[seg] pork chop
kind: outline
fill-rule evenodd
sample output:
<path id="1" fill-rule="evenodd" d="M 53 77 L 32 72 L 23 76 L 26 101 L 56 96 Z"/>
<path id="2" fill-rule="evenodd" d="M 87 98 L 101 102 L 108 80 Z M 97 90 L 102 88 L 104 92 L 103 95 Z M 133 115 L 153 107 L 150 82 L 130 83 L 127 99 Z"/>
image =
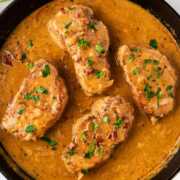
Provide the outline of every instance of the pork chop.
<path id="1" fill-rule="evenodd" d="M 120 47 L 118 53 L 118 62 L 122 67 L 125 73 L 126 80 L 132 88 L 133 96 L 140 108 L 144 110 L 151 118 L 152 122 L 157 122 L 158 118 L 162 117 L 172 111 L 174 106 L 175 92 L 175 87 L 177 78 L 175 72 L 173 68 L 170 64 L 166 56 L 162 55 L 158 50 L 145 48 L 130 48 L 125 45 Z"/>
<path id="2" fill-rule="evenodd" d="M 108 96 L 96 101 L 93 105 L 90 113 L 85 115 L 76 121 L 77 122 L 73 125 L 72 136 L 72 142 L 68 146 L 62 156 L 62 158 L 68 171 L 72 173 L 78 173 L 80 178 L 88 169 L 93 168 L 108 159 L 112 153 L 114 147 L 125 140 L 132 125 L 134 117 L 133 114 L 134 111 L 132 106 L 121 97 L 117 96 L 112 97 Z"/>
<path id="3" fill-rule="evenodd" d="M 54 66 L 44 60 L 40 60 L 34 64 L 34 66 L 29 74 L 23 81 L 17 93 L 14 97 L 12 101 L 8 106 L 4 116 L 1 123 L 1 128 L 5 129 L 6 131 L 23 140 L 35 140 L 43 136 L 46 131 L 59 119 L 66 105 L 68 98 L 67 91 L 64 82 L 62 78 L 58 76 L 58 72 Z"/>
<path id="4" fill-rule="evenodd" d="M 105 25 L 100 21 L 94 19 L 93 11 L 88 7 L 81 5 L 74 5 L 62 8 L 61 8 L 55 16 L 49 21 L 48 25 L 48 29 L 51 36 L 56 43 L 63 49 L 67 50 L 74 61 L 74 65 L 77 77 L 80 84 L 86 95 L 91 96 L 94 94 L 100 94 L 106 89 L 113 84 L 113 80 L 110 80 L 110 73 L 108 59 L 107 55 L 109 47 L 109 38 L 108 31 Z"/>

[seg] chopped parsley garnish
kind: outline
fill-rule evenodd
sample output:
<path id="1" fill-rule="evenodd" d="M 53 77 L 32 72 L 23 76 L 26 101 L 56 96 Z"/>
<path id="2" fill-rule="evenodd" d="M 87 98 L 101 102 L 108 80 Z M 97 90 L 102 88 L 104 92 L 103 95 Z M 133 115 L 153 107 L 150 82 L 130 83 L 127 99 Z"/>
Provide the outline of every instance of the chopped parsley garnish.
<path id="1" fill-rule="evenodd" d="M 35 91 L 36 93 L 47 94 L 48 94 L 48 89 L 45 88 L 41 86 L 37 87 L 36 86 Z"/>
<path id="2" fill-rule="evenodd" d="M 89 171 L 88 169 L 82 169 L 81 172 L 83 175 L 88 175 Z"/>
<path id="3" fill-rule="evenodd" d="M 67 151 L 68 156 L 69 155 L 72 156 L 76 153 L 74 148 L 70 149 Z"/>
<path id="4" fill-rule="evenodd" d="M 27 100 L 33 100 L 34 102 L 38 102 L 40 99 L 40 97 L 35 95 L 32 95 L 32 93 L 27 93 L 24 95 L 24 99 Z"/>
<path id="5" fill-rule="evenodd" d="M 154 59 L 144 59 L 144 67 L 145 69 L 148 64 L 157 65 L 159 64 L 159 61 Z"/>
<path id="6" fill-rule="evenodd" d="M 28 125 L 25 130 L 26 133 L 32 133 L 36 131 L 38 129 L 33 125 Z"/>
<path id="7" fill-rule="evenodd" d="M 71 26 L 72 22 L 72 21 L 65 23 L 64 28 L 67 29 Z"/>
<path id="8" fill-rule="evenodd" d="M 116 128 L 120 128 L 123 124 L 123 119 L 119 117 L 120 118 L 117 118 L 114 124 L 114 125 Z"/>
<path id="9" fill-rule="evenodd" d="M 32 94 L 31 93 L 27 93 L 24 95 L 24 99 L 27 100 L 31 100 L 32 98 Z"/>
<path id="10" fill-rule="evenodd" d="M 89 143 L 88 150 L 85 154 L 84 157 L 88 159 L 91 159 L 94 155 L 94 154 L 96 147 L 96 141 L 94 140 L 90 145 Z"/>
<path id="11" fill-rule="evenodd" d="M 47 136 L 44 136 L 40 139 L 48 143 L 48 145 L 50 145 L 52 149 L 56 149 L 57 143 L 58 145 L 57 141 L 51 139 Z"/>
<path id="12" fill-rule="evenodd" d="M 166 88 L 166 92 L 167 90 L 168 96 L 169 96 L 173 98 L 174 96 L 174 90 L 172 85 L 168 85 Z"/>
<path id="13" fill-rule="evenodd" d="M 44 77 L 48 77 L 46 76 L 50 75 L 50 68 L 48 64 L 47 63 L 44 67 L 44 69 L 42 71 L 42 76 Z"/>
<path id="14" fill-rule="evenodd" d="M 149 100 L 156 95 L 155 94 L 153 91 L 152 91 L 150 86 L 148 85 L 150 84 L 145 84 L 144 89 L 145 97 Z"/>
<path id="15" fill-rule="evenodd" d="M 109 117 L 106 115 L 105 115 L 102 120 L 104 123 L 109 123 Z"/>
<path id="16" fill-rule="evenodd" d="M 104 72 L 102 71 L 96 71 L 95 74 L 97 78 L 101 78 L 104 77 Z"/>
<path id="17" fill-rule="evenodd" d="M 88 66 L 92 66 L 94 62 L 93 63 L 93 58 L 92 57 L 88 57 L 87 61 L 88 65 Z"/>
<path id="18" fill-rule="evenodd" d="M 78 47 L 81 48 L 86 48 L 90 46 L 90 42 L 84 39 L 79 39 L 78 42 Z"/>
<path id="19" fill-rule="evenodd" d="M 160 68 L 162 67 L 154 67 L 154 72 L 156 73 L 156 77 L 159 79 L 163 73 L 162 69 Z"/>
<path id="20" fill-rule="evenodd" d="M 34 66 L 34 63 L 28 63 L 27 66 L 27 67 L 30 71 Z"/>
<path id="21" fill-rule="evenodd" d="M 136 52 L 140 52 L 141 49 L 139 48 L 131 48 L 131 51 Z"/>
<path id="22" fill-rule="evenodd" d="M 99 148 L 98 146 L 97 152 L 100 157 L 102 157 L 104 153 L 104 149 L 101 145 Z"/>
<path id="23" fill-rule="evenodd" d="M 150 47 L 156 49 L 158 48 L 158 43 L 156 39 L 151 39 L 149 43 Z"/>
<path id="24" fill-rule="evenodd" d="M 96 24 L 94 22 L 90 22 L 88 25 L 88 29 L 95 30 L 96 30 Z"/>
<path id="25" fill-rule="evenodd" d="M 91 125 L 92 130 L 95 132 L 99 127 L 99 126 L 96 122 L 92 122 Z"/>
<path id="26" fill-rule="evenodd" d="M 136 55 L 133 54 L 129 55 L 128 60 L 128 62 L 133 62 L 135 60 L 135 56 Z"/>
<path id="27" fill-rule="evenodd" d="M 147 80 L 151 80 L 152 79 L 152 75 L 150 74 L 151 75 L 147 76 Z"/>
<path id="28" fill-rule="evenodd" d="M 29 47 L 27 48 L 32 48 L 33 46 L 33 41 L 31 40 L 29 40 L 27 46 Z"/>
<path id="29" fill-rule="evenodd" d="M 160 100 L 161 99 L 163 95 L 161 89 L 159 87 L 156 93 L 157 99 L 157 105 L 159 108 Z"/>
<path id="30" fill-rule="evenodd" d="M 99 44 L 96 44 L 95 49 L 98 54 L 102 54 L 105 53 L 105 50 L 101 43 L 97 43 Z"/>
<path id="31" fill-rule="evenodd" d="M 32 99 L 34 102 L 38 102 L 40 99 L 40 97 L 35 95 L 34 96 L 33 94 Z"/>
<path id="32" fill-rule="evenodd" d="M 27 59 L 27 56 L 25 52 L 22 52 L 21 55 L 21 59 L 19 59 L 23 62 L 22 63 Z"/>
<path id="33" fill-rule="evenodd" d="M 87 139 L 87 135 L 85 131 L 83 131 L 80 136 L 81 141 L 85 142 Z"/>
<path id="34" fill-rule="evenodd" d="M 16 112 L 20 115 L 23 114 L 25 110 L 25 108 L 21 107 L 23 108 L 21 108 Z"/>
<path id="35" fill-rule="evenodd" d="M 137 67 L 133 69 L 132 72 L 133 75 L 138 75 L 140 72 L 140 68 Z"/>

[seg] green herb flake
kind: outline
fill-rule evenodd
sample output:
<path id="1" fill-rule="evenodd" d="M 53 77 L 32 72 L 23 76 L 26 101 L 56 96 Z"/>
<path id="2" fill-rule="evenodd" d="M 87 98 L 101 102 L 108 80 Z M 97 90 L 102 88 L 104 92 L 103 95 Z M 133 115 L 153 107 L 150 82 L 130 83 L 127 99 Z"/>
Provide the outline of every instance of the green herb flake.
<path id="1" fill-rule="evenodd" d="M 72 156 L 76 153 L 74 148 L 70 149 L 68 149 L 67 154 L 70 156 Z"/>
<path id="2" fill-rule="evenodd" d="M 93 63 L 93 58 L 92 57 L 88 57 L 87 62 L 88 66 L 92 66 L 94 62 Z"/>
<path id="3" fill-rule="evenodd" d="M 31 40 L 29 40 L 27 46 L 29 47 L 27 48 L 32 48 L 33 46 L 33 41 Z"/>
<path id="4" fill-rule="evenodd" d="M 149 43 L 150 47 L 154 49 L 157 49 L 158 47 L 158 43 L 156 39 L 151 39 Z"/>
<path id="5" fill-rule="evenodd" d="M 88 175 L 89 171 L 88 169 L 82 169 L 81 172 L 83 175 Z"/>
<path id="6" fill-rule="evenodd" d="M 163 73 L 163 72 L 160 67 L 154 67 L 154 71 L 156 75 L 157 78 L 159 79 Z"/>
<path id="7" fill-rule="evenodd" d="M 129 55 L 128 60 L 129 63 L 133 62 L 135 60 L 135 56 L 136 55 L 133 54 Z"/>
<path id="8" fill-rule="evenodd" d="M 96 71 L 95 74 L 98 79 L 104 77 L 105 73 L 102 71 Z"/>
<path id="9" fill-rule="evenodd" d="M 103 44 L 99 43 L 97 45 L 96 43 L 95 49 L 98 54 L 102 54 L 105 53 L 105 48 L 101 45 Z"/>
<path id="10" fill-rule="evenodd" d="M 27 100 L 34 100 L 32 101 L 37 102 L 41 99 L 40 98 L 39 96 L 32 95 L 32 93 L 27 93 L 24 95 L 24 99 Z"/>
<path id="11" fill-rule="evenodd" d="M 27 100 L 31 100 L 32 98 L 32 94 L 31 93 L 27 93 L 24 95 L 24 99 Z"/>
<path id="12" fill-rule="evenodd" d="M 116 128 L 120 128 L 123 124 L 123 119 L 119 117 L 118 117 L 115 122 L 114 125 Z"/>
<path id="13" fill-rule="evenodd" d="M 20 108 L 17 112 L 17 114 L 21 115 L 25 112 L 25 108 L 21 107 L 23 108 Z"/>
<path id="14" fill-rule="evenodd" d="M 133 52 L 137 52 L 135 53 L 142 51 L 140 50 L 142 49 L 138 48 L 134 47 L 136 48 L 131 48 L 132 53 Z"/>
<path id="15" fill-rule="evenodd" d="M 39 101 L 40 99 L 40 97 L 38 96 L 33 95 L 32 98 L 32 99 L 35 103 Z"/>
<path id="16" fill-rule="evenodd" d="M 140 68 L 137 67 L 133 69 L 132 72 L 133 75 L 139 75 L 140 73 Z"/>
<path id="17" fill-rule="evenodd" d="M 37 93 L 46 94 L 48 94 L 48 89 L 45 88 L 41 86 L 37 87 L 36 87 L 34 91 Z"/>
<path id="18" fill-rule="evenodd" d="M 160 104 L 160 99 L 161 99 L 163 95 L 161 89 L 159 87 L 156 93 L 157 100 L 157 104 L 158 108 Z"/>
<path id="19" fill-rule="evenodd" d="M 65 29 L 67 29 L 71 26 L 72 22 L 71 20 L 70 22 L 66 22 L 64 26 Z"/>
<path id="20" fill-rule="evenodd" d="M 106 115 L 105 115 L 102 120 L 104 123 L 109 123 L 109 117 Z"/>
<path id="21" fill-rule="evenodd" d="M 42 76 L 44 77 L 48 77 L 46 76 L 50 75 L 50 68 L 48 64 L 47 63 L 44 67 L 44 69 L 42 71 Z"/>
<path id="22" fill-rule="evenodd" d="M 155 93 L 152 91 L 150 86 L 148 85 L 150 84 L 145 84 L 144 89 L 145 97 L 149 100 L 155 96 Z"/>
<path id="23" fill-rule="evenodd" d="M 85 142 L 87 139 L 87 135 L 85 131 L 83 131 L 80 136 L 81 141 Z"/>
<path id="24" fill-rule="evenodd" d="M 27 67 L 30 71 L 34 66 L 34 63 L 28 63 L 27 66 Z"/>
<path id="25" fill-rule="evenodd" d="M 49 147 L 50 145 L 52 149 L 55 150 L 57 145 L 58 145 L 57 141 L 51 139 L 47 136 L 44 136 L 40 139 L 48 143 Z"/>
<path id="26" fill-rule="evenodd" d="M 92 122 L 91 125 L 92 130 L 95 132 L 99 127 L 99 126 L 96 122 Z"/>
<path id="27" fill-rule="evenodd" d="M 88 29 L 92 30 L 96 30 L 96 24 L 94 22 L 90 22 L 88 25 Z"/>
<path id="28" fill-rule="evenodd" d="M 78 42 L 78 47 L 81 48 L 86 48 L 90 46 L 90 42 L 84 39 L 79 39 Z"/>
<path id="29" fill-rule="evenodd" d="M 88 149 L 84 156 L 85 158 L 90 159 L 94 156 L 95 148 L 96 150 L 96 141 L 94 140 L 90 145 L 89 143 Z"/>
<path id="30" fill-rule="evenodd" d="M 168 96 L 172 97 L 173 99 L 174 95 L 174 89 L 172 85 L 168 85 L 166 88 L 166 90 L 168 94 Z"/>
<path id="31" fill-rule="evenodd" d="M 100 157 L 102 157 L 104 154 L 104 149 L 101 145 L 99 148 L 98 146 L 97 152 Z"/>
<path id="32" fill-rule="evenodd" d="M 144 67 L 145 69 L 148 64 L 157 65 L 159 64 L 159 61 L 154 59 L 144 59 Z"/>
<path id="33" fill-rule="evenodd" d="M 38 129 L 33 125 L 28 125 L 25 130 L 26 133 L 32 133 L 36 131 Z"/>

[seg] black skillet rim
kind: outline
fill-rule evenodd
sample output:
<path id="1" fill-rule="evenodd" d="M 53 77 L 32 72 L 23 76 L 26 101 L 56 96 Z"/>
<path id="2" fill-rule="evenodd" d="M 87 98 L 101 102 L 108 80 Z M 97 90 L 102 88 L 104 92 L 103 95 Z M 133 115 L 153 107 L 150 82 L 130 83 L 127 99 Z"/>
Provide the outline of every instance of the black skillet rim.
<path id="1" fill-rule="evenodd" d="M 14 0 L 0 15 L 0 45 L 1 47 L 7 37 L 17 24 L 33 11 L 43 5 L 51 1 L 49 0 Z M 172 28 L 171 30 L 172 27 L 175 33 L 176 34 L 173 33 L 174 36 L 178 43 L 180 43 L 180 15 L 167 3 L 163 0 L 155 1 L 157 0 L 148 0 L 144 1 L 140 0 L 130 0 L 138 4 L 144 8 L 150 10 L 151 13 L 161 20 L 161 21 L 171 32 Z M 156 180 L 168 180 L 172 178 L 180 169 L 180 151 L 176 153 L 176 154 L 173 158 L 164 169 L 160 171 L 161 172 L 152 179 Z M 0 154 L 0 172 L 9 180 L 20 180 L 22 179 L 8 164 Z M 23 174 L 27 176 L 27 174 L 20 168 L 18 168 L 22 173 Z M 0 143 L 1 148 L 5 151 L 1 144 Z"/>

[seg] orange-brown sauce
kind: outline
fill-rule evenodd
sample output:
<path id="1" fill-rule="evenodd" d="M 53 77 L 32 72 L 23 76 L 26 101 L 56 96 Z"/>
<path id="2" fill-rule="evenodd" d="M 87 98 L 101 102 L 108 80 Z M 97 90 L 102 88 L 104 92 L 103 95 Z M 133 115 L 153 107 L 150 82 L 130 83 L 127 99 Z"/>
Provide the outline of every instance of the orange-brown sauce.
<path id="1" fill-rule="evenodd" d="M 0 105 L 1 103 L 0 115 L 1 119 L 8 103 L 17 91 L 23 79 L 27 74 L 26 62 L 35 61 L 41 58 L 46 59 L 57 67 L 61 76 L 64 78 L 69 92 L 70 100 L 62 117 L 56 125 L 47 133 L 49 137 L 59 142 L 56 150 L 52 150 L 49 145 L 41 140 L 34 142 L 24 142 L 19 140 L 4 132 L 0 131 L 0 140 L 5 148 L 11 156 L 17 163 L 21 167 L 29 174 L 37 179 L 46 180 L 72 180 L 76 178 L 72 175 L 68 174 L 61 159 L 61 154 L 65 146 L 70 142 L 71 136 L 71 128 L 76 119 L 88 111 L 95 100 L 105 95 L 113 95 L 118 94 L 123 96 L 133 103 L 131 91 L 124 78 L 122 70 L 115 63 L 115 56 L 118 46 L 123 44 L 132 45 L 149 46 L 149 39 L 157 39 L 160 51 L 167 56 L 178 73 L 180 69 L 180 51 L 175 41 L 165 27 L 155 18 L 148 12 L 136 5 L 126 0 L 95 0 L 91 1 L 87 0 L 75 0 L 74 3 L 80 3 L 91 6 L 95 13 L 95 16 L 106 24 L 109 30 L 111 42 L 110 60 L 112 76 L 115 81 L 113 86 L 100 96 L 88 97 L 82 91 L 76 79 L 72 60 L 67 53 L 63 52 L 52 40 L 47 31 L 47 22 L 58 10 L 62 6 L 71 2 L 69 1 L 58 0 L 44 6 L 27 18 L 18 26 L 5 43 L 2 49 L 7 49 L 13 53 L 17 60 L 13 62 L 13 67 L 8 67 L 0 64 Z M 175 110 L 166 117 L 160 120 L 156 125 L 152 125 L 146 116 L 136 108 L 136 116 L 133 128 L 127 141 L 120 145 L 114 152 L 112 158 L 101 166 L 91 172 L 84 179 L 88 180 L 92 179 L 105 180 L 130 180 L 146 178 L 156 172 L 166 161 L 169 157 L 169 153 L 175 149 L 175 146 L 180 135 L 180 98 L 179 87 L 177 87 L 176 104 Z M 22 52 L 27 53 L 27 58 L 24 63 L 19 60 Z M 33 47 L 29 48 L 27 44 L 30 39 L 33 43 Z"/>

